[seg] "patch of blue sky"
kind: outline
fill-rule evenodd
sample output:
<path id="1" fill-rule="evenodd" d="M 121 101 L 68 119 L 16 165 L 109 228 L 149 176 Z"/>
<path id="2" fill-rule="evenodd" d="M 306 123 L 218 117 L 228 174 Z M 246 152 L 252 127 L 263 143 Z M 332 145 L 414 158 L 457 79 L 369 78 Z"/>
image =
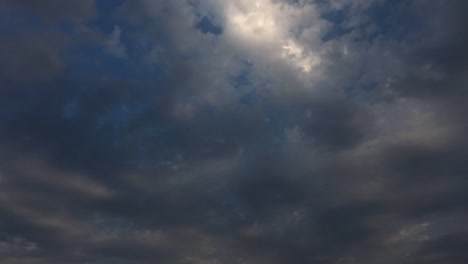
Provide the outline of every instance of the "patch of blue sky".
<path id="1" fill-rule="evenodd" d="M 196 24 L 196 28 L 202 32 L 206 34 L 209 33 L 216 35 L 220 35 L 223 33 L 223 29 L 221 26 L 214 24 L 212 20 L 209 17 L 205 16 Z"/>

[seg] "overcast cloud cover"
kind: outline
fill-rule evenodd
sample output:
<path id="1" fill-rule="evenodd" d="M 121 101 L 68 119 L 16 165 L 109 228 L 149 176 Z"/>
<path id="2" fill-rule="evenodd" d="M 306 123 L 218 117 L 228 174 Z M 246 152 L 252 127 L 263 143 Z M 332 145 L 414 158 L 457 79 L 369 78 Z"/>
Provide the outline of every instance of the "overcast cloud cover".
<path id="1" fill-rule="evenodd" d="M 467 1 L 461 0 L 29 0 L 0 0 L 0 263 L 11 264 L 115 264 L 281 264 L 285 263 L 350 264 L 468 264 L 468 138 L 468 48 Z"/>

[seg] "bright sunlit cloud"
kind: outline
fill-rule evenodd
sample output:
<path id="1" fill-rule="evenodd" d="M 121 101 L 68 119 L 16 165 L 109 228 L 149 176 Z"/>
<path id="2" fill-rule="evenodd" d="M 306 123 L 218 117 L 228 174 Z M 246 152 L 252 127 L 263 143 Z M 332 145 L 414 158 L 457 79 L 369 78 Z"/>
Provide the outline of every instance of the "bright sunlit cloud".
<path id="1" fill-rule="evenodd" d="M 292 22 L 295 18 L 301 15 L 301 7 L 277 3 L 267 0 L 261 0 L 253 1 L 242 0 L 238 1 L 233 1 L 225 7 L 226 31 L 233 39 L 245 48 L 250 49 L 253 53 L 258 54 L 266 52 L 269 59 L 279 59 L 302 71 L 307 73 L 312 71 L 315 66 L 320 63 L 319 57 L 311 52 L 290 33 L 295 30 L 295 26 Z"/>

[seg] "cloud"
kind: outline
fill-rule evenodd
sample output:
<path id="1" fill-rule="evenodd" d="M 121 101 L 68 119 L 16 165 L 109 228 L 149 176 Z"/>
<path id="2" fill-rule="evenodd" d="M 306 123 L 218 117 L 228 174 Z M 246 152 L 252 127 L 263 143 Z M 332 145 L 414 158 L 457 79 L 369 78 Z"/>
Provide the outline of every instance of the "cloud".
<path id="1" fill-rule="evenodd" d="M 309 72 L 321 61 L 316 53 L 300 43 L 300 39 L 304 36 L 309 37 L 308 44 L 313 45 L 314 38 L 317 38 L 317 32 L 320 32 L 323 23 L 313 5 L 301 4 L 303 5 L 293 5 L 281 3 L 276 3 L 264 1 L 247 2 L 243 1 L 226 4 L 224 18 L 226 25 L 226 33 L 230 39 L 238 43 L 241 47 L 245 48 L 250 56 L 267 51 L 267 58 L 273 60 L 277 59 L 284 60 L 300 70 L 305 72 Z M 301 27 L 302 32 L 298 32 L 297 26 Z M 298 37 L 291 34 L 292 33 L 299 35 Z"/>
<path id="2" fill-rule="evenodd" d="M 121 43 L 121 36 L 122 32 L 121 28 L 117 25 L 115 25 L 111 34 L 108 38 L 106 42 L 106 52 L 113 56 L 114 56 L 118 58 L 123 58 L 127 57 L 127 50 L 125 46 Z"/>
<path id="3" fill-rule="evenodd" d="M 462 15 L 463 5 L 455 1 L 432 3 L 425 1 L 267 1 L 154 1 L 123 1 L 115 6 L 73 3 L 67 8 L 54 0 L 40 6 L 24 1 L 4 4 L 32 29 L 21 28 L 20 34 L 1 29 L 0 49 L 8 52 L 0 67 L 0 135 L 0 251 L 0 258 L 7 263 L 242 263 L 464 263 L 466 259 L 462 244 L 466 237 L 466 192 L 463 188 L 467 171 L 465 99 L 466 70 L 460 37 L 464 31 Z M 31 11 L 42 24 L 35 29 L 27 18 Z M 110 57 L 125 58 L 117 63 Z M 81 17 L 72 22 L 66 17 Z"/>
<path id="4" fill-rule="evenodd" d="M 2 65 L 0 72 L 4 79 L 10 79 L 22 81 L 32 80 L 33 81 L 40 81 L 47 80 L 54 77 L 64 68 L 64 64 L 57 50 L 60 44 L 52 45 L 42 40 L 36 35 L 26 36 L 28 35 L 19 37 L 13 41 L 9 39 L 3 39 L 0 44 L 0 48 L 5 55 L 1 63 Z M 35 45 L 30 45 L 31 41 L 35 41 Z"/>

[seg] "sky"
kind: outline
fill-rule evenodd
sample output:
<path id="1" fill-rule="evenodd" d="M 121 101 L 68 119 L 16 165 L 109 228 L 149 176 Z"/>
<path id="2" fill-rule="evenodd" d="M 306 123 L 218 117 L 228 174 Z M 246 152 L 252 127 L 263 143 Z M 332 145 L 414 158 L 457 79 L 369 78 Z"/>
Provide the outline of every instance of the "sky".
<path id="1" fill-rule="evenodd" d="M 300 264 L 463 264 L 468 263 L 468 138 L 468 104 L 468 24 L 466 19 L 467 1 L 455 0 L 0 0 L 0 263 L 5 264 L 277 264 L 289 263 Z"/>

